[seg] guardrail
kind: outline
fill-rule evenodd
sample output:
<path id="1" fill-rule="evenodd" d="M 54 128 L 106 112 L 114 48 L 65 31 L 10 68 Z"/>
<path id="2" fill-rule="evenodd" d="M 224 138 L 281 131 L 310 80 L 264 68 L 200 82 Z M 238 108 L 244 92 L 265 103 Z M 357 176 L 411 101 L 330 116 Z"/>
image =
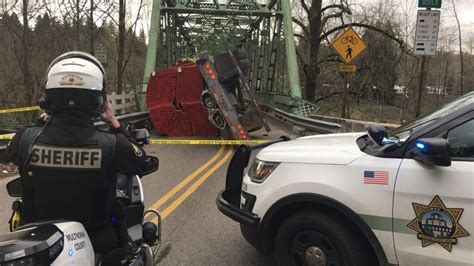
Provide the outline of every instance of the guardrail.
<path id="1" fill-rule="evenodd" d="M 112 94 L 107 95 L 108 101 L 109 99 L 112 103 L 112 110 L 113 108 L 115 114 L 124 114 L 128 112 L 135 111 L 136 102 L 135 101 L 135 95 L 132 93 L 127 93 L 117 94 L 114 92 L 110 93 Z"/>
<path id="2" fill-rule="evenodd" d="M 327 134 L 328 133 L 337 133 L 342 131 L 343 129 L 342 125 L 335 123 L 309 118 L 304 117 L 296 115 L 289 113 L 277 108 L 270 108 L 273 112 L 274 116 L 284 121 L 290 122 L 296 126 L 303 128 L 303 129 L 319 133 Z"/>
<path id="3" fill-rule="evenodd" d="M 369 125 L 373 125 L 375 124 L 384 126 L 387 130 L 392 130 L 400 126 L 399 124 L 382 123 L 380 122 L 370 121 L 358 120 L 346 118 L 333 117 L 314 114 L 310 116 L 310 118 L 318 120 L 322 120 L 327 122 L 336 123 L 340 124 L 343 128 L 343 132 L 362 132 L 366 130 Z"/>
<path id="4" fill-rule="evenodd" d="M 148 116 L 148 112 L 136 112 L 134 113 L 126 114 L 117 116 L 117 118 L 121 123 L 121 124 L 125 126 L 129 124 L 130 123 L 136 126 L 141 127 L 147 127 L 149 123 L 148 121 L 149 117 Z M 9 142 L 9 138 L 13 136 L 14 134 L 15 133 L 11 133 L 7 134 L 0 134 L 0 137 L 5 136 L 3 137 L 7 137 L 4 139 L 0 138 L 0 150 L 5 148 L 8 142 Z M 107 126 L 104 122 L 100 121 L 94 122 L 94 126 L 98 128 L 103 129 L 107 128 Z"/>

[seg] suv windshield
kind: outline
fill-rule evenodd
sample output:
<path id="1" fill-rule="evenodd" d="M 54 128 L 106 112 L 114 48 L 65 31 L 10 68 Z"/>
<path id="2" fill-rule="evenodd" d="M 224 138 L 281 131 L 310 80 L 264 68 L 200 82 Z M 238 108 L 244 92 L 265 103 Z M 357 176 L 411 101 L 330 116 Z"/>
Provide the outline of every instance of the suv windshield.
<path id="1" fill-rule="evenodd" d="M 443 117 L 460 109 L 470 104 L 474 104 L 474 91 L 473 91 L 449 103 L 444 105 L 435 111 L 426 115 L 419 117 L 412 121 L 394 130 L 389 134 L 388 139 L 398 141 L 405 141 L 410 135 L 412 131 L 420 127 L 428 124 L 432 122 L 441 117 Z"/>

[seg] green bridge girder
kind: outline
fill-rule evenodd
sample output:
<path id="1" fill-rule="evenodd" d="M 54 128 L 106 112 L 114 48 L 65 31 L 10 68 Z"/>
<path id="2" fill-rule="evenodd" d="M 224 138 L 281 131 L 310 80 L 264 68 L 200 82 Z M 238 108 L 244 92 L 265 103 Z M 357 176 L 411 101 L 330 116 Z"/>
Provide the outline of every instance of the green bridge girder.
<path id="1" fill-rule="evenodd" d="M 157 69 L 174 65 L 179 58 L 197 58 L 200 53 L 206 51 L 212 55 L 223 53 L 229 48 L 234 49 L 240 46 L 248 50 L 251 65 L 249 79 L 252 88 L 255 92 L 259 103 L 272 107 L 278 107 L 306 117 L 316 106 L 301 100 L 301 89 L 297 63 L 290 4 L 289 0 L 271 0 L 265 4 L 261 4 L 254 0 L 227 0 L 214 1 L 198 0 L 154 0 L 153 5 L 144 75 L 144 85 L 148 82 L 149 75 Z"/>

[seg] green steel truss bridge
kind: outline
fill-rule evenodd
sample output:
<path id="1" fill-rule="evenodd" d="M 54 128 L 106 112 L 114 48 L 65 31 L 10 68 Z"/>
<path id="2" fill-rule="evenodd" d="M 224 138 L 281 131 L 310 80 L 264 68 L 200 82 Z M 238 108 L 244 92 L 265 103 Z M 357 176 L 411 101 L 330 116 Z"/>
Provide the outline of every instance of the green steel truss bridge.
<path id="1" fill-rule="evenodd" d="M 223 53 L 229 48 L 234 49 L 241 46 L 248 50 L 248 59 L 251 64 L 250 73 L 248 78 L 260 104 L 281 109 L 300 116 L 306 116 L 317 107 L 301 99 L 301 89 L 297 63 L 291 16 L 290 0 L 270 0 L 265 5 L 253 0 L 227 0 L 229 2 L 201 0 L 154 0 L 151 20 L 151 24 L 144 76 L 144 83 L 148 82 L 148 77 L 155 69 L 174 65 L 179 58 L 197 58 L 200 53 L 206 51 L 212 55 Z"/>

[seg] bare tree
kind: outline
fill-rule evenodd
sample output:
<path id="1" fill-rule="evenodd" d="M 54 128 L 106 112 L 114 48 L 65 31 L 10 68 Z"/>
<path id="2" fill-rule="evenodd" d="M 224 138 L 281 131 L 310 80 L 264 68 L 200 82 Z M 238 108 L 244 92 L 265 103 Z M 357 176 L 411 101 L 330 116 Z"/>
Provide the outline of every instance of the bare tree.
<path id="1" fill-rule="evenodd" d="M 17 4 L 19 0 L 13 0 L 15 1 L 7 0 L 0 0 L 0 11 L 2 14 L 6 14 L 10 12 L 10 11 L 14 9 Z"/>
<path id="2" fill-rule="evenodd" d="M 34 89 L 31 82 L 30 70 L 29 68 L 30 64 L 29 47 L 30 46 L 29 35 L 30 30 L 29 25 L 28 19 L 29 11 L 28 13 L 29 0 L 22 0 L 22 7 L 23 27 L 21 44 L 22 50 L 21 62 L 23 73 L 23 85 L 26 91 L 26 100 L 27 104 L 32 105 L 33 103 L 33 99 Z"/>
<path id="3" fill-rule="evenodd" d="M 312 0 L 309 6 L 305 0 L 300 0 L 299 4 L 306 15 L 298 17 L 293 17 L 294 23 L 300 27 L 301 31 L 295 35 L 301 40 L 308 42 L 309 52 L 309 62 L 304 61 L 303 57 L 300 50 L 298 56 L 303 63 L 303 71 L 305 75 L 305 88 L 306 92 L 305 97 L 307 100 L 314 101 L 317 84 L 317 80 L 320 69 L 320 64 L 328 61 L 334 61 L 334 56 L 321 60 L 319 58 L 320 50 L 322 42 L 329 42 L 328 37 L 333 34 L 348 27 L 359 27 L 378 32 L 384 35 L 398 44 L 403 51 L 408 52 L 404 41 L 391 32 L 382 29 L 365 21 L 353 22 L 346 22 L 344 18 L 353 14 L 351 7 L 347 0 L 342 0 L 334 1 L 324 7 L 321 0 Z M 339 19 L 340 23 L 336 24 L 329 23 L 334 19 Z M 306 22 L 303 18 L 304 16 L 308 18 Z"/>
<path id="4" fill-rule="evenodd" d="M 119 0 L 118 11 L 118 20 L 116 20 L 113 11 L 108 14 L 110 19 L 118 28 L 117 37 L 116 35 L 117 43 L 116 75 L 116 91 L 120 94 L 123 90 L 123 86 L 124 74 L 129 61 L 133 53 L 133 45 L 136 39 L 137 22 L 141 19 L 142 14 L 142 10 L 145 5 L 144 0 L 140 0 L 139 2 L 134 4 L 137 9 L 136 14 L 132 15 L 131 12 L 127 14 L 127 8 L 125 0 Z"/>
<path id="5" fill-rule="evenodd" d="M 472 36 L 467 40 L 466 44 L 469 48 L 469 52 L 471 56 L 474 55 L 473 53 L 474 47 L 474 36 Z"/>
<path id="6" fill-rule="evenodd" d="M 401 72 L 403 78 L 403 82 L 404 88 L 402 91 L 401 101 L 399 123 L 403 124 L 405 116 L 408 110 L 407 101 L 409 100 L 410 88 L 414 87 L 415 76 L 412 70 L 413 62 L 412 58 L 405 55 L 402 62 Z M 401 9 L 402 15 L 399 22 L 402 26 L 403 36 L 405 43 L 409 43 L 409 39 L 414 31 L 413 23 L 411 23 L 413 18 L 416 13 L 414 11 L 416 10 L 415 6 L 415 2 L 407 0 L 400 0 L 399 5 Z"/>
<path id="7" fill-rule="evenodd" d="M 95 10 L 94 0 L 90 0 L 90 13 L 89 17 L 90 43 L 90 47 L 89 47 L 91 56 L 92 55 L 94 55 L 94 41 L 95 37 L 94 30 L 94 8 Z"/>
<path id="8" fill-rule="evenodd" d="M 125 36 L 125 28 L 126 4 L 125 0 L 119 0 L 119 12 L 118 35 L 118 47 L 117 70 L 117 92 L 120 93 L 122 92 L 123 80 L 123 74 L 125 70 L 124 63 Z"/>

